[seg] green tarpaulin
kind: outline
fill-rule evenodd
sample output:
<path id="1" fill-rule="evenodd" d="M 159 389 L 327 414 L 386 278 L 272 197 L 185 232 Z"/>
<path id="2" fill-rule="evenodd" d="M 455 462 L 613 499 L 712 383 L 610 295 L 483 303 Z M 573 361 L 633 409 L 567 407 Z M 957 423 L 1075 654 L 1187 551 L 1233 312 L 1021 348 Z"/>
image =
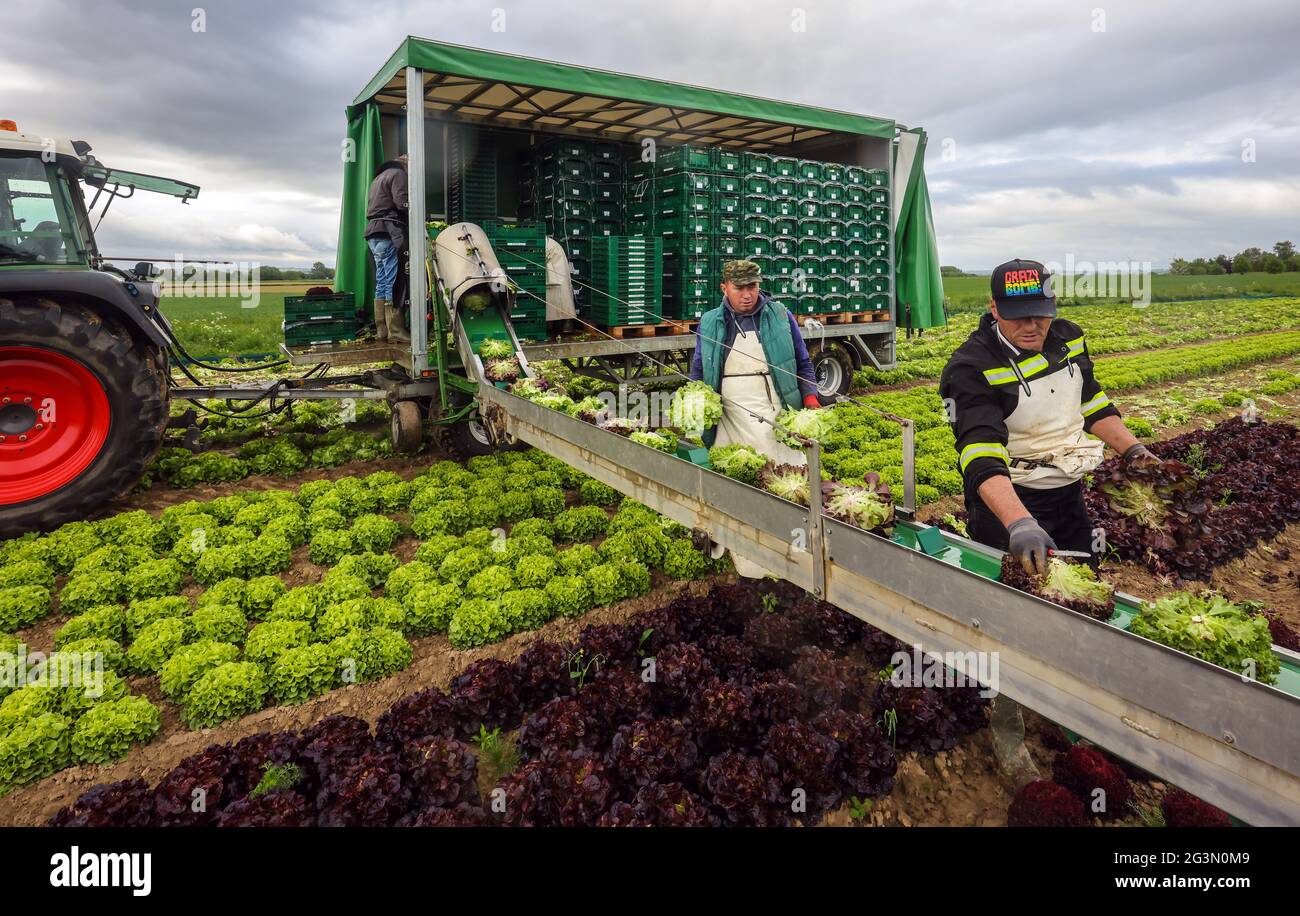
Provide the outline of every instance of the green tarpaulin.
<path id="1" fill-rule="evenodd" d="M 351 158 L 346 162 L 335 289 L 354 292 L 358 306 L 364 308 L 373 285 L 373 265 L 363 237 L 368 185 L 383 157 L 380 129 L 380 104 L 392 112 L 405 103 L 404 68 L 411 66 L 425 72 L 427 104 L 445 117 L 498 121 L 503 127 L 527 125 L 542 130 L 556 130 L 560 120 L 568 131 L 585 131 L 597 136 L 617 121 L 629 131 L 615 136 L 632 140 L 640 130 L 656 130 L 666 141 L 684 131 L 694 131 L 693 142 L 734 145 L 741 136 L 755 148 L 779 152 L 781 146 L 810 138 L 895 137 L 898 126 L 890 120 L 417 39 L 408 37 L 347 110 Z M 895 145 L 908 151 L 896 157 L 894 194 L 904 194 L 895 229 L 896 318 L 900 327 L 923 328 L 944 325 L 943 295 L 928 191 L 923 171 L 924 131 L 900 131 Z"/>
<path id="2" fill-rule="evenodd" d="M 900 330 L 943 326 L 946 322 L 941 274 L 929 194 L 923 167 L 927 136 L 921 128 L 899 132 L 915 136 L 914 153 L 896 158 L 895 182 L 903 187 L 903 198 L 895 229 L 896 321 Z M 906 163 L 908 175 L 898 174 L 897 166 Z"/>
<path id="3" fill-rule="evenodd" d="M 366 222 L 365 213 L 370 182 L 377 168 L 384 160 L 380 127 L 380 112 L 377 104 L 367 103 L 348 108 L 347 142 L 339 236 L 334 287 L 336 291 L 353 292 L 357 309 L 367 309 L 374 280 L 373 260 L 363 235 Z"/>

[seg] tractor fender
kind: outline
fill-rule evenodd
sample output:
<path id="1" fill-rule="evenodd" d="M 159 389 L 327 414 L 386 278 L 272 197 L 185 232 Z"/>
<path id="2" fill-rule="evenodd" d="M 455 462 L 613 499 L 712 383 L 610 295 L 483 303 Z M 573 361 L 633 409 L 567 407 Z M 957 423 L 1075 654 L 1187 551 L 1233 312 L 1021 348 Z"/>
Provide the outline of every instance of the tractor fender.
<path id="1" fill-rule="evenodd" d="M 170 343 L 157 324 L 165 321 L 158 309 L 158 303 L 152 282 L 129 282 L 113 274 L 92 270 L 54 269 L 15 269 L 0 271 L 0 296 L 11 294 L 49 295 L 56 298 L 74 295 L 83 299 L 91 306 L 142 335 L 157 347 L 165 351 Z"/>

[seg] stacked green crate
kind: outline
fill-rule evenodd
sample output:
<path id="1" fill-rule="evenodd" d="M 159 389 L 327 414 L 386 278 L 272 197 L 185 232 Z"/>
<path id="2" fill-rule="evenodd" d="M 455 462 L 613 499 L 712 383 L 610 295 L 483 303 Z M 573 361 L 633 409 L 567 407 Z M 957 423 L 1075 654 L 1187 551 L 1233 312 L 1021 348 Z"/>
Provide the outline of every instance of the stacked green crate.
<path id="1" fill-rule="evenodd" d="M 661 239 L 647 236 L 612 236 L 595 238 L 592 243 L 592 284 L 594 288 L 589 313 L 595 323 L 610 326 L 619 326 L 657 323 L 662 292 L 663 250 Z"/>
<path id="2" fill-rule="evenodd" d="M 625 193 L 628 234 L 658 239 L 662 246 L 662 297 L 652 320 L 695 319 L 714 304 L 709 285 L 716 289 L 715 265 L 721 245 L 730 248 L 739 245 L 739 228 L 730 224 L 732 215 L 738 219 L 743 191 L 740 154 L 725 155 L 726 168 L 718 167 L 723 151 L 707 147 L 684 145 L 659 150 L 653 162 L 630 161 L 625 167 Z"/>
<path id="3" fill-rule="evenodd" d="M 518 336 L 542 340 L 546 335 L 546 229 L 542 223 L 534 221 L 513 223 L 495 220 L 483 221 L 483 229 L 497 257 L 499 263 L 513 285 L 517 287 L 511 320 Z"/>
<path id="4" fill-rule="evenodd" d="M 315 296 L 286 296 L 283 301 L 284 315 L 282 329 L 286 346 L 311 346 L 355 339 L 363 323 L 358 316 L 354 301 L 350 293 Z"/>
<path id="5" fill-rule="evenodd" d="M 467 221 L 475 223 L 498 217 L 497 174 L 498 170 L 496 141 L 490 133 L 462 127 L 451 131 L 448 146 L 448 215 L 451 222 Z"/>

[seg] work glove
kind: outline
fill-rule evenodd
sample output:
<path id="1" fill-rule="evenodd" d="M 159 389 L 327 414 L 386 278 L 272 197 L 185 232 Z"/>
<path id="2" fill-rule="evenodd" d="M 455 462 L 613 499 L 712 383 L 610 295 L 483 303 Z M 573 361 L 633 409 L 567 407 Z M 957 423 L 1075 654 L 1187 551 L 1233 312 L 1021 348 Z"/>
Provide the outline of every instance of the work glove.
<path id="1" fill-rule="evenodd" d="M 1122 461 L 1125 463 L 1136 463 L 1140 464 L 1152 462 L 1159 462 L 1159 458 L 1144 445 L 1141 443 L 1135 443 L 1127 448 L 1122 455 Z"/>
<path id="2" fill-rule="evenodd" d="M 804 397 L 803 402 L 803 406 L 807 409 L 820 409 L 821 405 L 818 397 L 814 394 L 811 394 Z"/>
<path id="3" fill-rule="evenodd" d="M 1056 549 L 1056 544 L 1043 528 L 1031 517 L 1026 517 L 1013 522 L 1008 526 L 1009 542 L 1008 552 L 1018 559 L 1027 573 L 1031 575 L 1046 575 L 1048 568 L 1048 552 Z"/>

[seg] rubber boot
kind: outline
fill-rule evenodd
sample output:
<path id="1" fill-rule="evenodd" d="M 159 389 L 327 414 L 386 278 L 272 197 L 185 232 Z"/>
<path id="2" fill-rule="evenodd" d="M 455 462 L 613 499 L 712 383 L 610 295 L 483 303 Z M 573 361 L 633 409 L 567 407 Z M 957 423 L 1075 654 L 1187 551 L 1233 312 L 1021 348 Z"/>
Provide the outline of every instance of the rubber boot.
<path id="1" fill-rule="evenodd" d="M 1024 743 L 1025 729 L 1021 707 L 1009 698 L 1001 695 L 993 700 L 990 718 L 990 729 L 995 758 L 1003 776 L 1018 790 L 1028 783 L 1041 778 L 1039 771 Z"/>
<path id="2" fill-rule="evenodd" d="M 410 339 L 409 333 L 405 326 L 404 313 L 402 309 L 395 307 L 390 303 L 385 303 L 386 308 L 388 331 L 388 339 L 393 342 L 402 343 L 409 343 Z"/>
<path id="3" fill-rule="evenodd" d="M 376 339 L 380 341 L 387 341 L 389 338 L 389 330 L 387 322 L 387 316 L 389 305 L 388 300 L 378 299 L 374 299 L 374 310 L 376 330 Z"/>

